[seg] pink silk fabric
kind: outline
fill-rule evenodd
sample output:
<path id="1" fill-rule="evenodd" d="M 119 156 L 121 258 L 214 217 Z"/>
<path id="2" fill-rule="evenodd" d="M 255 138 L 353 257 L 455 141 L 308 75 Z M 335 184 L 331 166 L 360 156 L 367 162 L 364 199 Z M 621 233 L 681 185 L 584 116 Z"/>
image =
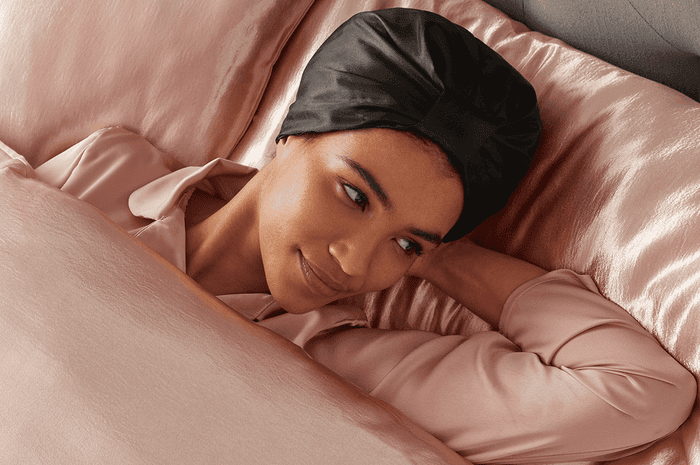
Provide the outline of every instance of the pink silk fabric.
<path id="1" fill-rule="evenodd" d="M 302 315 L 279 314 L 280 307 L 266 294 L 217 296 L 241 314 L 302 347 L 313 358 L 373 396 L 387 402 L 466 458 L 480 463 L 535 462 L 547 459 L 617 458 L 647 448 L 650 442 L 677 429 L 689 414 L 695 399 L 696 385 L 692 375 L 674 361 L 624 309 L 599 296 L 592 281 L 569 270 L 556 270 L 517 288 L 504 305 L 498 332 L 488 330 L 470 337 L 438 335 L 427 331 L 385 331 L 366 327 L 365 315 L 361 307 L 330 305 Z M 165 260 L 185 271 L 185 208 L 194 185 L 227 200 L 236 195 L 255 170 L 225 159 L 216 159 L 202 167 L 187 167 L 170 173 L 167 157 L 141 137 L 122 128 L 106 128 L 26 174 L 91 204 Z M 21 295 L 7 294 L 19 309 L 24 307 Z M 76 310 L 55 305 L 52 310 L 67 315 Z M 115 284 L 119 282 L 122 270 L 107 272 Z M 76 284 L 60 281 L 63 294 Z M 26 282 L 36 281 L 30 274 L 22 273 Z M 170 300 L 161 296 L 162 305 L 170 307 Z M 55 256 L 47 254 L 44 259 L 49 265 Z M 144 315 L 160 309 L 142 308 Z"/>
<path id="2" fill-rule="evenodd" d="M 384 402 L 374 399 L 311 360 L 299 347 L 233 311 L 152 250 L 138 242 L 91 205 L 32 178 L 34 172 L 14 152 L 0 143 L 0 389 L 4 397 L 0 413 L 0 462 L 4 464 L 120 464 L 137 465 L 168 464 L 267 464 L 282 463 L 317 464 L 336 463 L 351 464 L 465 464 L 462 458 Z"/>
<path id="3" fill-rule="evenodd" d="M 49 0 L 3 0 L 0 4 L 0 70 L 0 140 L 25 156 L 35 167 L 103 127 L 119 125 L 142 135 L 155 145 L 185 164 L 202 164 L 214 158 L 227 157 L 245 131 L 268 81 L 271 70 L 282 48 L 313 0 L 209 0 L 205 1 L 117 0 L 105 3 L 88 0 L 53 1 Z"/>
<path id="4" fill-rule="evenodd" d="M 307 59 L 333 29 L 355 12 L 393 6 L 430 9 L 468 28 L 522 72 L 536 88 L 545 128 L 531 171 L 503 211 L 486 222 L 471 236 L 475 241 L 550 269 L 564 267 L 593 277 L 603 294 L 629 311 L 678 360 L 698 377 L 700 373 L 700 319 L 697 314 L 700 264 L 700 104 L 668 88 L 625 72 L 542 34 L 531 31 L 479 0 L 420 1 L 416 0 L 312 1 L 238 1 L 208 0 L 206 8 L 194 1 L 175 2 L 122 0 L 110 3 L 75 0 L 58 4 L 48 0 L 11 0 L 0 3 L 0 106 L 0 140 L 27 157 L 34 167 L 103 126 L 121 125 L 140 134 L 184 164 L 201 164 L 220 155 L 259 168 L 274 156 L 274 138 L 294 94 Z M 359 297 L 354 302 L 365 304 L 370 322 L 381 328 L 425 329 L 444 334 L 471 334 L 488 326 L 428 284 L 407 278 L 385 292 Z M 615 463 L 672 465 L 700 462 L 700 409 L 698 405 L 681 428 L 645 451 Z"/>

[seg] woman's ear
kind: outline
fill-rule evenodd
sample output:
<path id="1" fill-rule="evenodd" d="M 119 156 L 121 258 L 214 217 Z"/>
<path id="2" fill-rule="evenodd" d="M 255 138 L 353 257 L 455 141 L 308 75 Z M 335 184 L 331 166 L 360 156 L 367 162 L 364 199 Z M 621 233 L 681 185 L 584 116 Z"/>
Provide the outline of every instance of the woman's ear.
<path id="1" fill-rule="evenodd" d="M 299 137 L 294 135 L 289 135 L 282 138 L 276 143 L 276 148 L 278 156 L 279 155 L 294 148 L 299 142 L 303 140 Z"/>
<path id="2" fill-rule="evenodd" d="M 284 155 L 289 151 L 290 147 L 290 136 L 285 136 L 279 140 L 276 144 L 276 153 L 275 158 L 284 158 Z"/>

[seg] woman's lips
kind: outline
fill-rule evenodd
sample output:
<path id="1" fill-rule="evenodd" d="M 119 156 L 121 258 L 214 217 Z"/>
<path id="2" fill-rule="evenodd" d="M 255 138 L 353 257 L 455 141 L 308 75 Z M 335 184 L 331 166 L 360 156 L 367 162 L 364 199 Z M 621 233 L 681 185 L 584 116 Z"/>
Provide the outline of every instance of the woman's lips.
<path id="1" fill-rule="evenodd" d="M 326 297 L 331 297 L 340 293 L 348 290 L 334 281 L 322 271 L 307 261 L 303 254 L 299 250 L 298 255 L 298 259 L 301 270 L 307 284 L 314 293 Z"/>

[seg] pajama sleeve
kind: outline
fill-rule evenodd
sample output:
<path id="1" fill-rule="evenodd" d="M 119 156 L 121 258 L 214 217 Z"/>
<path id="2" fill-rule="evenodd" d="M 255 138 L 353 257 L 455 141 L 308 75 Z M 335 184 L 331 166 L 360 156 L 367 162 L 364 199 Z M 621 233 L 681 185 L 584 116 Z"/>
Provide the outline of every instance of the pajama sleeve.
<path id="1" fill-rule="evenodd" d="M 319 343 L 311 354 L 375 396 L 388 402 L 468 459 L 476 463 L 519 463 L 614 459 L 648 447 L 649 443 L 674 431 L 690 413 L 696 393 L 695 378 L 679 364 L 623 309 L 601 296 L 590 278 L 565 270 L 557 270 L 523 284 L 507 300 L 501 318 L 499 332 L 487 331 L 470 336 L 440 336 L 419 331 L 391 332 L 357 329 L 347 335 Z"/>

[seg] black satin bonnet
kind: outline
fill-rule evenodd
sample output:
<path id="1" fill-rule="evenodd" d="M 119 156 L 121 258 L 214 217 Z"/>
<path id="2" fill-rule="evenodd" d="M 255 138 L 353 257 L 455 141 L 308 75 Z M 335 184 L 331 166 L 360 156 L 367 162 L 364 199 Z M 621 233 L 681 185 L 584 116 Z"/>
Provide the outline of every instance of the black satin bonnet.
<path id="1" fill-rule="evenodd" d="M 466 235 L 484 220 L 503 208 L 529 168 L 542 128 L 535 91 L 528 81 L 499 55 L 464 28 L 435 13 L 405 8 L 393 8 L 356 14 L 334 31 L 315 53 L 304 70 L 295 101 L 290 107 L 276 140 L 292 135 L 370 128 L 387 128 L 412 132 L 430 140 L 442 148 L 461 176 L 464 189 L 464 206 L 459 220 L 443 239 L 446 243 Z"/>

